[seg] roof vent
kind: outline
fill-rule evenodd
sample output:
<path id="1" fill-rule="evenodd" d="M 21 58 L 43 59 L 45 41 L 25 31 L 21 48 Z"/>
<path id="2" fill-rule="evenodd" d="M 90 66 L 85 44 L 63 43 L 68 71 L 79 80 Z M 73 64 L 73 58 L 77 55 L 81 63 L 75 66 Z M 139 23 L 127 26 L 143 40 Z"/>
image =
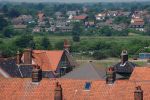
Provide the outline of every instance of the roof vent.
<path id="1" fill-rule="evenodd" d="M 142 91 L 141 86 L 137 86 L 135 89 L 134 94 L 134 100 L 143 100 L 143 89 Z"/>

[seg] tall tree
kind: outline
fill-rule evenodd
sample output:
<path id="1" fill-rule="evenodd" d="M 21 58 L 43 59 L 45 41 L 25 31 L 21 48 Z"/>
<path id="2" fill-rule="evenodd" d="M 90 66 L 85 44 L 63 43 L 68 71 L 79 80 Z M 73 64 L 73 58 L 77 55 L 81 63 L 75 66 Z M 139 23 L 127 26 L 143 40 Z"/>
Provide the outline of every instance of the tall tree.
<path id="1" fill-rule="evenodd" d="M 72 34 L 72 38 L 74 42 L 79 42 L 80 40 L 80 35 L 82 31 L 80 25 L 80 23 L 74 23 Z"/>
<path id="2" fill-rule="evenodd" d="M 43 47 L 43 49 L 48 50 L 46 49 L 51 49 L 52 46 L 48 38 L 47 37 L 43 37 L 41 41 L 41 47 Z"/>
<path id="3" fill-rule="evenodd" d="M 5 19 L 3 18 L 5 17 L 0 16 L 0 31 L 4 29 L 4 26 L 5 28 L 8 24 L 7 20 Z"/>
<path id="4" fill-rule="evenodd" d="M 26 47 L 31 48 L 35 48 L 35 43 L 32 35 L 21 35 L 21 36 L 17 38 L 15 42 L 16 46 L 20 47 L 21 48 L 28 48 Z"/>

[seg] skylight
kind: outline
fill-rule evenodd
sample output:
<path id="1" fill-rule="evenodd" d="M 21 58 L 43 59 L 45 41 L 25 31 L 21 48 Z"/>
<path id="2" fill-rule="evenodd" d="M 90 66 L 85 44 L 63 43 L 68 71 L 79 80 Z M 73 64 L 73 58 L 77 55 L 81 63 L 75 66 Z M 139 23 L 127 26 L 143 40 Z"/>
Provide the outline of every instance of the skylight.
<path id="1" fill-rule="evenodd" d="M 84 88 L 86 90 L 90 90 L 91 86 L 91 82 L 86 82 Z"/>

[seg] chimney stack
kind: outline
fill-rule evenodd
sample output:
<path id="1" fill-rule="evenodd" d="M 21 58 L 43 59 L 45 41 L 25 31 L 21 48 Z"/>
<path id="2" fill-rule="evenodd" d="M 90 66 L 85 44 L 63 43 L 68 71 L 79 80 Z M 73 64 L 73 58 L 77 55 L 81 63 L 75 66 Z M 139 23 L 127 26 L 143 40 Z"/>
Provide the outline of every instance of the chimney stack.
<path id="1" fill-rule="evenodd" d="M 66 38 L 64 41 L 64 49 L 69 52 L 70 51 L 70 47 L 69 42 Z"/>
<path id="2" fill-rule="evenodd" d="M 32 49 L 25 49 L 24 52 L 24 64 L 32 64 Z"/>
<path id="3" fill-rule="evenodd" d="M 33 66 L 32 75 L 32 82 L 40 82 L 42 79 L 42 71 L 38 65 L 34 65 L 36 66 Z"/>
<path id="4" fill-rule="evenodd" d="M 137 86 L 135 89 L 134 94 L 134 100 L 143 100 L 143 89 L 142 91 L 141 86 Z"/>
<path id="5" fill-rule="evenodd" d="M 121 62 L 124 63 L 127 61 L 128 61 L 128 52 L 125 50 L 123 50 L 121 54 Z"/>
<path id="6" fill-rule="evenodd" d="M 115 82 L 116 78 L 116 73 L 113 67 L 109 67 L 108 69 L 107 67 L 106 74 L 106 84 L 113 84 Z"/>
<path id="7" fill-rule="evenodd" d="M 55 91 L 54 100 L 63 100 L 62 89 L 61 85 L 57 82 L 56 85 Z"/>
<path id="8" fill-rule="evenodd" d="M 16 62 L 16 64 L 21 64 L 21 56 L 22 56 L 20 52 L 18 51 L 17 50 Z"/>

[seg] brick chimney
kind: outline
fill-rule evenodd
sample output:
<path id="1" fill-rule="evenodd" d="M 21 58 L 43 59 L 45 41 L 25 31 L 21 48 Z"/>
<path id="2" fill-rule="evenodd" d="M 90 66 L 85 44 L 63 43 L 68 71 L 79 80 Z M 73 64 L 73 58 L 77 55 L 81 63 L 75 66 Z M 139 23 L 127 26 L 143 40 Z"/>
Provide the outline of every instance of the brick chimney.
<path id="1" fill-rule="evenodd" d="M 16 64 L 21 64 L 21 58 L 22 56 L 20 52 L 18 51 L 17 50 L 16 59 Z"/>
<path id="2" fill-rule="evenodd" d="M 135 89 L 134 94 L 134 100 L 143 100 L 143 89 L 142 91 L 141 86 L 137 86 Z"/>
<path id="3" fill-rule="evenodd" d="M 32 74 L 32 82 L 40 82 L 42 79 L 42 71 L 38 65 L 34 65 L 33 67 Z"/>
<path id="4" fill-rule="evenodd" d="M 113 84 L 115 82 L 116 78 L 116 73 L 113 67 L 109 67 L 108 69 L 107 67 L 106 74 L 106 84 Z"/>
<path id="5" fill-rule="evenodd" d="M 68 51 L 69 52 L 70 51 L 70 47 L 69 42 L 66 38 L 64 41 L 64 50 Z"/>
<path id="6" fill-rule="evenodd" d="M 54 97 L 54 100 L 63 100 L 62 89 L 61 85 L 57 82 L 56 85 Z"/>
<path id="7" fill-rule="evenodd" d="M 123 50 L 121 54 L 121 62 L 124 63 L 127 61 L 128 61 L 128 52 L 125 50 Z"/>
<path id="8" fill-rule="evenodd" d="M 25 49 L 24 52 L 24 64 L 32 64 L 32 49 Z"/>

